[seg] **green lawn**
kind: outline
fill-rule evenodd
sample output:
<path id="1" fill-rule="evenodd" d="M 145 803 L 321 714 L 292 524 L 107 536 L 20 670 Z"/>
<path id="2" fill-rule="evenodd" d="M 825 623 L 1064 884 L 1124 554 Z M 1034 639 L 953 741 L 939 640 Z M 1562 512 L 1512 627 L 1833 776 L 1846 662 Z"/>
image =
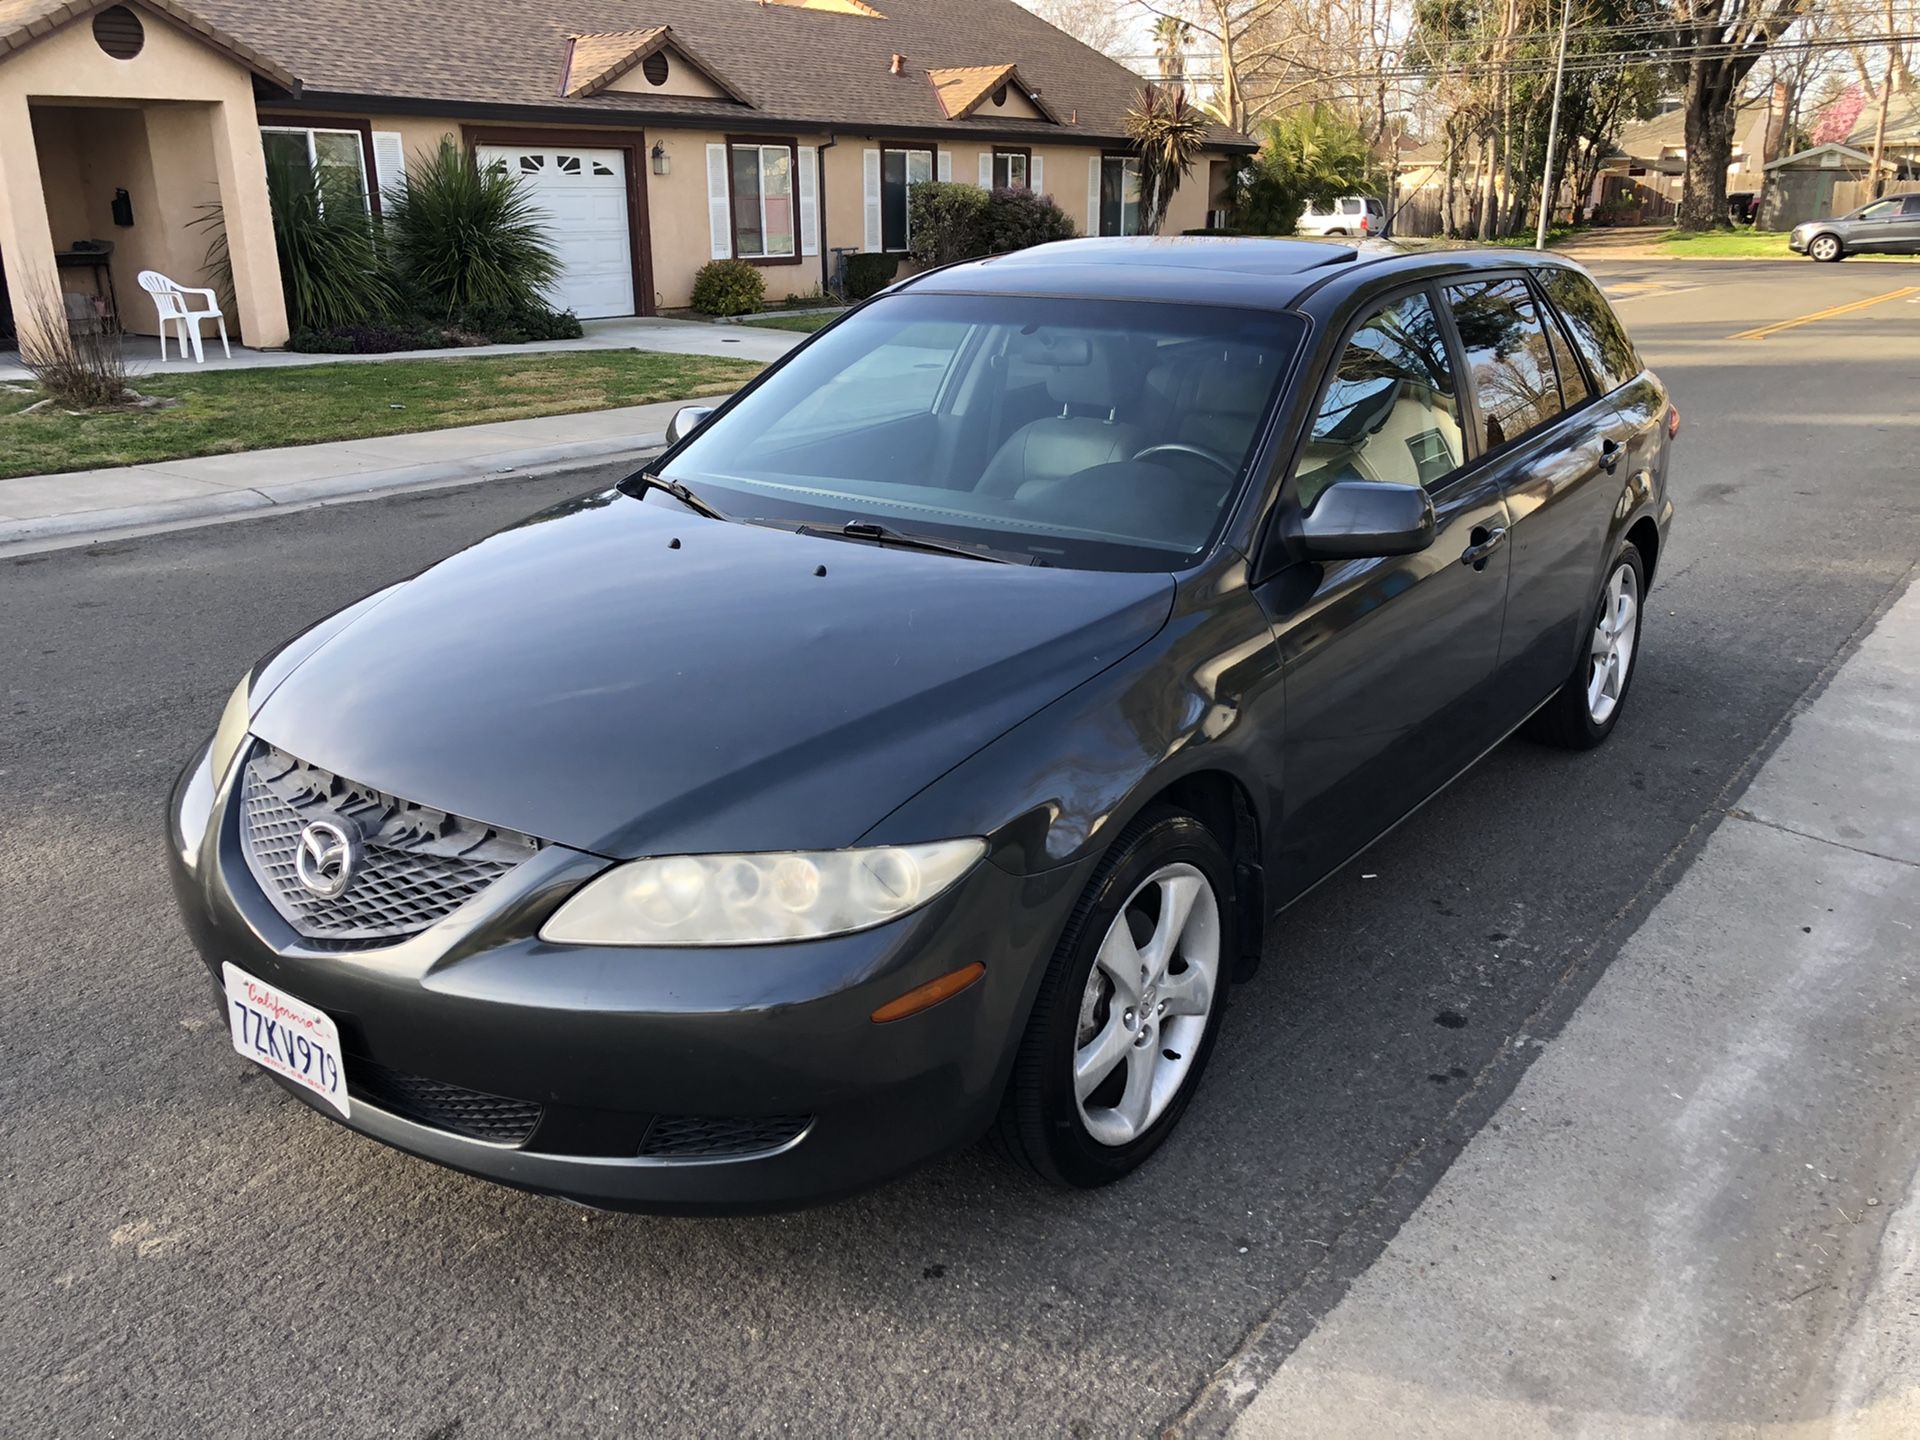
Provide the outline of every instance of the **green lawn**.
<path id="1" fill-rule="evenodd" d="M 1788 258 L 1793 254 L 1788 247 L 1788 235 L 1783 232 L 1761 232 L 1745 228 L 1702 232 L 1671 230 L 1659 236 L 1657 243 L 1662 253 L 1678 258 Z"/>
<path id="2" fill-rule="evenodd" d="M 402 360 L 195 373 L 136 373 L 131 383 L 142 394 L 179 399 L 180 405 L 160 410 L 74 414 L 52 411 L 17 413 L 36 397 L 0 391 L 0 477 L 51 473 L 612 408 L 728 392 L 761 370 L 759 363 L 723 358 L 615 351 L 464 359 Z"/>
<path id="3" fill-rule="evenodd" d="M 841 312 L 835 311 L 830 313 L 790 315 L 770 315 L 741 322 L 754 327 L 809 333 L 817 331 L 838 318 Z"/>

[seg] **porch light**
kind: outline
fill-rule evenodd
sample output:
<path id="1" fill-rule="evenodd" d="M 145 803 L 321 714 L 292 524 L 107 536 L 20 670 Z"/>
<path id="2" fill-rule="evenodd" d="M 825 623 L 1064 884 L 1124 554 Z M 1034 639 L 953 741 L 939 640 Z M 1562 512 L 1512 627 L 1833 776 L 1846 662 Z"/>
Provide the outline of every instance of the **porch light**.
<path id="1" fill-rule="evenodd" d="M 650 151 L 653 174 L 660 176 L 666 176 L 670 174 L 670 159 L 662 141 L 656 141 Z"/>

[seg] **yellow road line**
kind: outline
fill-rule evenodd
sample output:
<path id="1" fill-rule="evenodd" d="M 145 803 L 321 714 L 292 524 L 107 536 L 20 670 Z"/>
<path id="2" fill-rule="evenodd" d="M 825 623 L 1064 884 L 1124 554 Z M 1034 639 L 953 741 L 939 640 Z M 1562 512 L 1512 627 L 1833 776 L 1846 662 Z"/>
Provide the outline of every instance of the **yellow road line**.
<path id="1" fill-rule="evenodd" d="M 1879 304 L 1912 296 L 1920 296 L 1920 286 L 1909 286 L 1873 297 L 1832 307 L 1805 315 L 1736 333 L 1728 338 L 1759 340 L 1788 329 L 1862 310 Z"/>

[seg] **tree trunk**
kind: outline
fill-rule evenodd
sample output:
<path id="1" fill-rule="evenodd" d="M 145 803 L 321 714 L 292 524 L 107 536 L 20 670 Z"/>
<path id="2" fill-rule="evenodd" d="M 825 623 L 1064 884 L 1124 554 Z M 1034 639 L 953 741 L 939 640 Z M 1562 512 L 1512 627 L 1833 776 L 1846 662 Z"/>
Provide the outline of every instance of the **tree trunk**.
<path id="1" fill-rule="evenodd" d="M 1689 67 L 1685 109 L 1685 167 L 1678 223 L 1683 230 L 1707 230 L 1730 227 L 1726 207 L 1726 176 L 1731 157 L 1735 117 L 1732 79 L 1720 63 L 1696 58 Z"/>
<path id="2" fill-rule="evenodd" d="M 1450 239 L 1456 238 L 1455 193 L 1458 175 L 1459 141 L 1458 129 L 1454 117 L 1449 117 L 1445 130 L 1445 141 L 1441 211 L 1441 232 L 1444 237 Z"/>

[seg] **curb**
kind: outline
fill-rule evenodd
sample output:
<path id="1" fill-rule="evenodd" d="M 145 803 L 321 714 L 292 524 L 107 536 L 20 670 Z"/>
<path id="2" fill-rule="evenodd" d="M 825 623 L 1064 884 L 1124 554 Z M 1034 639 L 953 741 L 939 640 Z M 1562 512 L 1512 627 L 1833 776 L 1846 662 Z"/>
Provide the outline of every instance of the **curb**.
<path id="1" fill-rule="evenodd" d="M 509 479 L 523 479 L 600 462 L 642 458 L 665 448 L 664 433 L 650 433 L 603 440 L 562 443 L 462 461 L 426 463 L 276 485 L 267 485 L 168 501 L 12 521 L 0 521 L 0 556 L 79 542 L 80 538 L 172 529 L 375 498 L 400 491 Z M 264 465 L 273 452 L 260 451 Z"/>

